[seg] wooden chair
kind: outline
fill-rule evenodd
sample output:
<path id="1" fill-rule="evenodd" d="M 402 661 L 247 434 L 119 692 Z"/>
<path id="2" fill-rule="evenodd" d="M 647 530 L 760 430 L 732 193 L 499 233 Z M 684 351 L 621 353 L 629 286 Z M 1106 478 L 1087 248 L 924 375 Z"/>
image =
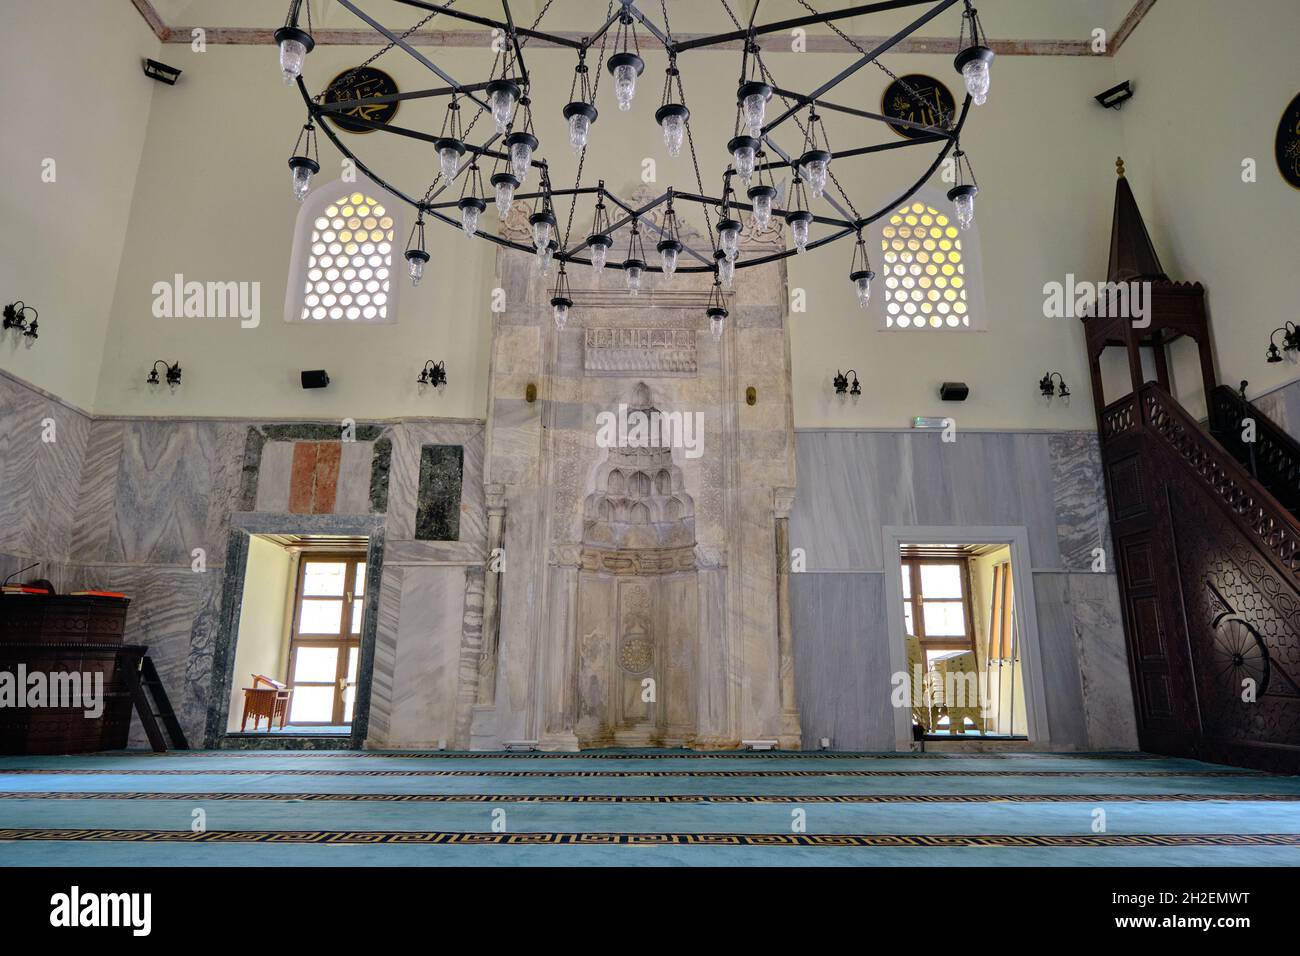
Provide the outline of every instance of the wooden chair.
<path id="1" fill-rule="evenodd" d="M 244 706 L 241 727 L 241 732 L 245 732 L 248 718 L 253 716 L 255 732 L 259 727 L 260 720 L 265 717 L 268 722 L 267 733 L 272 730 L 278 716 L 282 731 L 286 724 L 291 701 L 292 689 L 286 684 L 263 675 L 253 674 L 254 686 L 244 688 Z"/>

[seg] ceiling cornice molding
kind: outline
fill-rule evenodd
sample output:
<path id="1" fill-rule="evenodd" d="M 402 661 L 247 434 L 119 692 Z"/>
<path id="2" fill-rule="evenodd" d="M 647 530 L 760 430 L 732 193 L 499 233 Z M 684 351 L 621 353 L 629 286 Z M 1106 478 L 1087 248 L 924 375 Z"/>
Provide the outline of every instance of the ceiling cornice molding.
<path id="1" fill-rule="evenodd" d="M 1111 36 L 1106 53 L 1093 53 L 1091 40 L 989 40 L 989 45 L 1000 56 L 1114 56 L 1155 5 L 1157 0 L 1138 0 Z M 204 42 L 233 47 L 259 47 L 274 43 L 274 31 L 262 27 L 196 26 L 167 26 L 149 0 L 130 0 L 161 43 L 190 43 L 196 29 L 204 30 Z M 490 30 L 422 30 L 406 38 L 412 47 L 486 47 L 491 41 Z M 312 35 L 317 44 L 336 47 L 368 47 L 386 40 L 377 30 L 318 30 Z M 896 53 L 945 53 L 956 56 L 958 40 L 947 36 L 912 36 L 893 48 Z M 807 37 L 807 50 L 811 53 L 850 53 L 839 36 L 818 36 Z M 854 36 L 854 42 L 868 49 L 884 41 L 884 36 Z M 582 40 L 582 34 L 559 30 L 557 34 L 571 40 Z M 706 34 L 682 34 L 674 38 L 683 42 Z M 539 46 L 555 46 L 542 40 L 533 40 Z M 728 45 L 740 50 L 739 42 Z"/>
<path id="2" fill-rule="evenodd" d="M 1090 40 L 990 40 L 989 45 L 999 55 L 1024 56 L 1115 56 L 1155 4 L 1157 0 L 1138 0 L 1113 33 L 1106 54 L 1094 54 Z M 167 26 L 149 0 L 130 0 L 162 43 L 191 43 L 194 29 L 202 29 L 207 44 L 244 46 L 273 44 L 274 28 Z M 488 31 L 467 29 L 419 31 L 406 38 L 412 46 L 455 48 L 485 47 L 490 39 Z M 313 32 L 317 45 L 368 46 L 384 40 L 377 31 L 366 29 L 323 29 Z M 896 45 L 893 52 L 911 54 L 957 54 L 959 40 L 949 37 L 911 37 Z M 839 53 L 852 52 L 839 37 L 831 35 L 810 35 L 806 39 L 808 52 Z M 886 37 L 858 36 L 852 39 L 861 46 L 871 48 L 884 41 Z M 576 41 L 584 39 L 580 32 L 557 31 L 557 35 Z M 674 38 L 683 42 L 705 36 L 701 34 L 681 34 Z M 537 46 L 551 45 L 542 40 L 534 40 Z M 728 46 L 741 49 L 737 42 Z"/>

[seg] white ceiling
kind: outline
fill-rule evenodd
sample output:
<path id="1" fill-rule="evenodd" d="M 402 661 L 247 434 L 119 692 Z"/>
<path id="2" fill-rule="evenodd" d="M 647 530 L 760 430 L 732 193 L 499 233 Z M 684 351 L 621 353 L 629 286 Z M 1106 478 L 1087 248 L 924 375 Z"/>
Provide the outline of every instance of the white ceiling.
<path id="1" fill-rule="evenodd" d="M 1098 26 L 1113 33 L 1133 6 L 1135 0 L 980 0 L 978 7 L 988 33 L 995 40 L 1087 40 Z M 273 28 L 282 23 L 289 0 L 150 0 L 167 27 Z M 722 33 L 734 28 L 720 0 L 665 0 L 674 33 Z M 590 31 L 603 20 L 607 5 L 599 0 L 554 0 L 540 28 L 558 31 Z M 840 28 L 852 35 L 889 35 L 906 25 L 928 8 L 920 6 L 839 21 Z M 428 14 L 392 0 L 354 0 L 358 6 L 388 26 L 404 30 Z M 315 26 L 341 30 L 363 25 L 335 0 L 309 0 Z M 805 15 L 808 11 L 796 0 L 759 0 L 758 24 Z M 960 25 L 962 4 L 957 3 L 920 31 L 921 36 L 954 37 Z M 455 9 L 499 19 L 502 15 L 501 0 L 459 0 Z M 531 25 L 546 0 L 512 0 L 511 10 L 517 24 Z M 439 29 L 478 29 L 472 24 L 439 15 L 428 26 Z M 657 24 L 662 24 L 661 0 L 638 0 L 638 7 Z M 746 24 L 755 0 L 728 0 L 735 15 Z M 826 0 L 809 0 L 819 12 L 853 5 Z M 812 27 L 809 33 L 829 33 L 827 27 Z"/>

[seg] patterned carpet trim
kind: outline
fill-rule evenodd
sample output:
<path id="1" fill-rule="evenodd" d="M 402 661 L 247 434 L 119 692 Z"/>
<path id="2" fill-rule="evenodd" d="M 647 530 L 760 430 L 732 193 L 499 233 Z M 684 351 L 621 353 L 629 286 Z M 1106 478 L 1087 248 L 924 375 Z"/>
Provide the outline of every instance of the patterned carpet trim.
<path id="1" fill-rule="evenodd" d="M 112 842 L 206 844 L 250 843 L 340 845 L 421 844 L 427 845 L 670 846 L 855 847 L 859 848 L 1028 847 L 1070 848 L 1089 847 L 1219 847 L 1300 846 L 1300 834 L 1168 834 L 988 835 L 705 833 L 509 833 L 446 831 L 361 831 L 339 830 L 290 831 L 215 831 L 83 829 L 0 829 L 0 841 Z"/>
<path id="2" fill-rule="evenodd" d="M 212 792 L 0 791 L 0 800 L 156 800 L 202 802 L 222 801 L 321 802 L 583 804 L 971 804 L 994 803 L 1129 803 L 1300 802 L 1300 794 L 1001 794 L 862 794 L 840 795 L 705 795 L 435 794 Z"/>
<path id="3" fill-rule="evenodd" d="M 788 778 L 795 777 L 836 778 L 899 777 L 1034 777 L 1057 778 L 1162 777 L 1207 778 L 1230 777 L 1235 778 L 1271 776 L 1261 771 L 1163 770 L 1159 771 L 1099 770 L 1073 771 L 1059 770 L 788 770 L 579 770 L 557 771 L 525 770 L 387 770 L 381 769 L 343 770 L 324 768 L 283 769 L 277 768 L 183 768 L 130 769 L 120 768 L 0 768 L 0 775 L 76 775 L 99 776 L 154 775 L 247 775 L 361 777 L 476 777 L 541 778 L 623 778 L 627 777 L 676 778 Z"/>

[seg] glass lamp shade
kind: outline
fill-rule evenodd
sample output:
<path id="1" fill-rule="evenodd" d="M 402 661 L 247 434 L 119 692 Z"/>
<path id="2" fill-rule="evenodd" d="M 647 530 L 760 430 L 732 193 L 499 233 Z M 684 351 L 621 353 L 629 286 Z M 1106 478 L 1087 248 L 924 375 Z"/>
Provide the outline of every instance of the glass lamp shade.
<path id="1" fill-rule="evenodd" d="M 498 134 L 504 134 L 507 130 L 513 114 L 514 108 L 518 101 L 520 92 L 518 85 L 509 79 L 499 79 L 491 82 L 486 88 L 493 118 Z"/>
<path id="2" fill-rule="evenodd" d="M 607 62 L 607 66 L 614 79 L 615 94 L 619 109 L 624 112 L 630 110 L 635 93 L 637 77 L 644 71 L 645 65 L 641 57 L 632 52 L 624 51 L 611 56 Z"/>
<path id="3" fill-rule="evenodd" d="M 734 138 L 728 142 L 728 149 L 732 157 L 732 162 L 736 172 L 747 185 L 754 173 L 756 152 L 760 142 L 754 137 L 743 135 Z"/>
<path id="4" fill-rule="evenodd" d="M 588 237 L 589 250 L 592 267 L 598 277 L 607 264 L 609 250 L 613 243 L 612 237 L 602 234 L 595 234 Z"/>
<path id="5" fill-rule="evenodd" d="M 571 102 L 564 107 L 563 115 L 568 124 L 569 141 L 570 145 L 576 153 L 580 153 L 587 146 L 590 127 L 597 117 L 597 111 L 595 107 L 584 102 Z"/>
<path id="6" fill-rule="evenodd" d="M 738 254 L 739 244 L 739 236 L 742 225 L 737 219 L 723 219 L 718 222 L 717 227 L 720 247 L 729 259 L 734 261 Z"/>
<path id="7" fill-rule="evenodd" d="M 407 251 L 405 255 L 409 265 L 409 272 L 413 286 L 418 286 L 424 274 L 425 267 L 431 258 L 424 250 L 414 249 Z"/>
<path id="8" fill-rule="evenodd" d="M 629 259 L 624 261 L 623 266 L 625 274 L 627 287 L 630 294 L 634 296 L 638 294 L 641 287 L 641 283 L 646 263 L 638 259 Z"/>
<path id="9" fill-rule="evenodd" d="M 679 157 L 685 138 L 686 122 L 689 117 L 689 111 L 683 104 L 670 103 L 662 106 L 656 111 L 655 118 L 662 131 L 666 149 L 671 157 Z"/>
<path id="10" fill-rule="evenodd" d="M 984 105 L 987 101 L 990 85 L 990 68 L 995 56 L 992 50 L 984 46 L 974 46 L 964 49 L 955 60 L 956 69 L 963 75 L 967 91 L 976 105 Z"/>
<path id="11" fill-rule="evenodd" d="M 441 176 L 445 184 L 451 183 L 458 175 L 460 160 L 466 151 L 465 144 L 455 138 L 444 137 L 436 140 L 435 145 L 439 160 Z"/>
<path id="12" fill-rule="evenodd" d="M 543 274 L 547 273 L 553 261 L 554 255 L 558 247 L 556 241 L 552 240 L 543 247 L 537 249 L 535 264 L 538 271 Z"/>
<path id="13" fill-rule="evenodd" d="M 567 321 L 568 313 L 572 305 L 572 301 L 569 298 L 561 296 L 556 296 L 550 300 L 553 311 L 553 317 L 557 330 L 563 330 Z"/>
<path id="14" fill-rule="evenodd" d="M 748 188 L 747 194 L 753 206 L 753 219 L 756 230 L 760 232 L 767 230 L 771 222 L 773 203 L 777 194 L 776 187 L 768 185 L 761 185 Z"/>
<path id="15" fill-rule="evenodd" d="M 504 143 L 508 150 L 510 159 L 510 171 L 518 181 L 519 186 L 525 182 L 531 163 L 532 156 L 539 144 L 538 138 L 529 133 L 520 131 L 512 133 L 506 137 Z"/>
<path id="16" fill-rule="evenodd" d="M 799 164 L 813 197 L 821 198 L 824 193 L 828 178 L 831 156 L 830 151 L 816 149 L 807 151 L 800 159 Z"/>
<path id="17" fill-rule="evenodd" d="M 850 278 L 855 283 L 855 291 L 860 308 L 865 308 L 870 304 L 871 284 L 876 274 L 870 270 L 860 270 L 851 273 Z"/>
<path id="18" fill-rule="evenodd" d="M 549 212 L 539 212 L 531 215 L 529 221 L 532 228 L 533 240 L 535 248 L 540 251 L 551 242 L 555 224 L 554 216 Z"/>
<path id="19" fill-rule="evenodd" d="M 725 320 L 729 313 L 724 309 L 717 307 L 711 307 L 706 312 L 710 320 L 710 327 L 712 338 L 716 341 L 720 340 L 724 329 Z"/>
<path id="20" fill-rule="evenodd" d="M 486 208 L 486 204 L 483 200 L 476 197 L 464 197 L 457 203 L 461 213 L 461 223 L 464 231 L 468 237 L 473 238 L 477 232 L 480 215 Z"/>
<path id="21" fill-rule="evenodd" d="M 283 79 L 286 84 L 292 84 L 301 74 L 306 55 L 314 48 L 314 40 L 308 33 L 293 27 L 283 27 L 275 32 L 274 39 L 279 48 L 279 61 Z"/>
<path id="22" fill-rule="evenodd" d="M 768 84 L 756 81 L 742 83 L 738 92 L 738 100 L 741 107 L 742 115 L 751 136 L 756 137 L 760 136 L 765 119 L 766 106 L 772 95 L 772 89 Z"/>
<path id="23" fill-rule="evenodd" d="M 975 212 L 975 198 L 978 193 L 978 187 L 971 185 L 961 185 L 949 191 L 948 197 L 954 204 L 958 226 L 962 231 L 967 230 L 973 225 Z"/>
<path id="24" fill-rule="evenodd" d="M 495 191 L 495 200 L 499 217 L 503 219 L 507 216 L 513 203 L 514 190 L 519 186 L 519 181 L 512 173 L 500 172 L 492 175 L 490 182 L 493 186 Z"/>
<path id="25" fill-rule="evenodd" d="M 786 221 L 790 225 L 797 252 L 801 253 L 805 252 L 809 236 L 809 227 L 813 217 L 811 213 L 805 210 L 800 210 L 789 213 L 786 217 Z"/>
<path id="26" fill-rule="evenodd" d="M 721 249 L 715 255 L 718 273 L 718 277 L 722 287 L 729 290 L 732 286 L 735 274 L 735 260 L 726 255 Z"/>
<path id="27" fill-rule="evenodd" d="M 309 192 L 313 175 L 319 172 L 319 164 L 310 158 L 302 156 L 295 156 L 290 159 L 288 164 L 292 173 L 292 187 L 295 198 L 300 202 L 304 201 Z"/>
<path id="28" fill-rule="evenodd" d="M 676 271 L 679 256 L 683 245 L 678 240 L 662 240 L 657 245 L 657 250 L 660 255 L 662 271 L 665 279 L 670 278 Z"/>

